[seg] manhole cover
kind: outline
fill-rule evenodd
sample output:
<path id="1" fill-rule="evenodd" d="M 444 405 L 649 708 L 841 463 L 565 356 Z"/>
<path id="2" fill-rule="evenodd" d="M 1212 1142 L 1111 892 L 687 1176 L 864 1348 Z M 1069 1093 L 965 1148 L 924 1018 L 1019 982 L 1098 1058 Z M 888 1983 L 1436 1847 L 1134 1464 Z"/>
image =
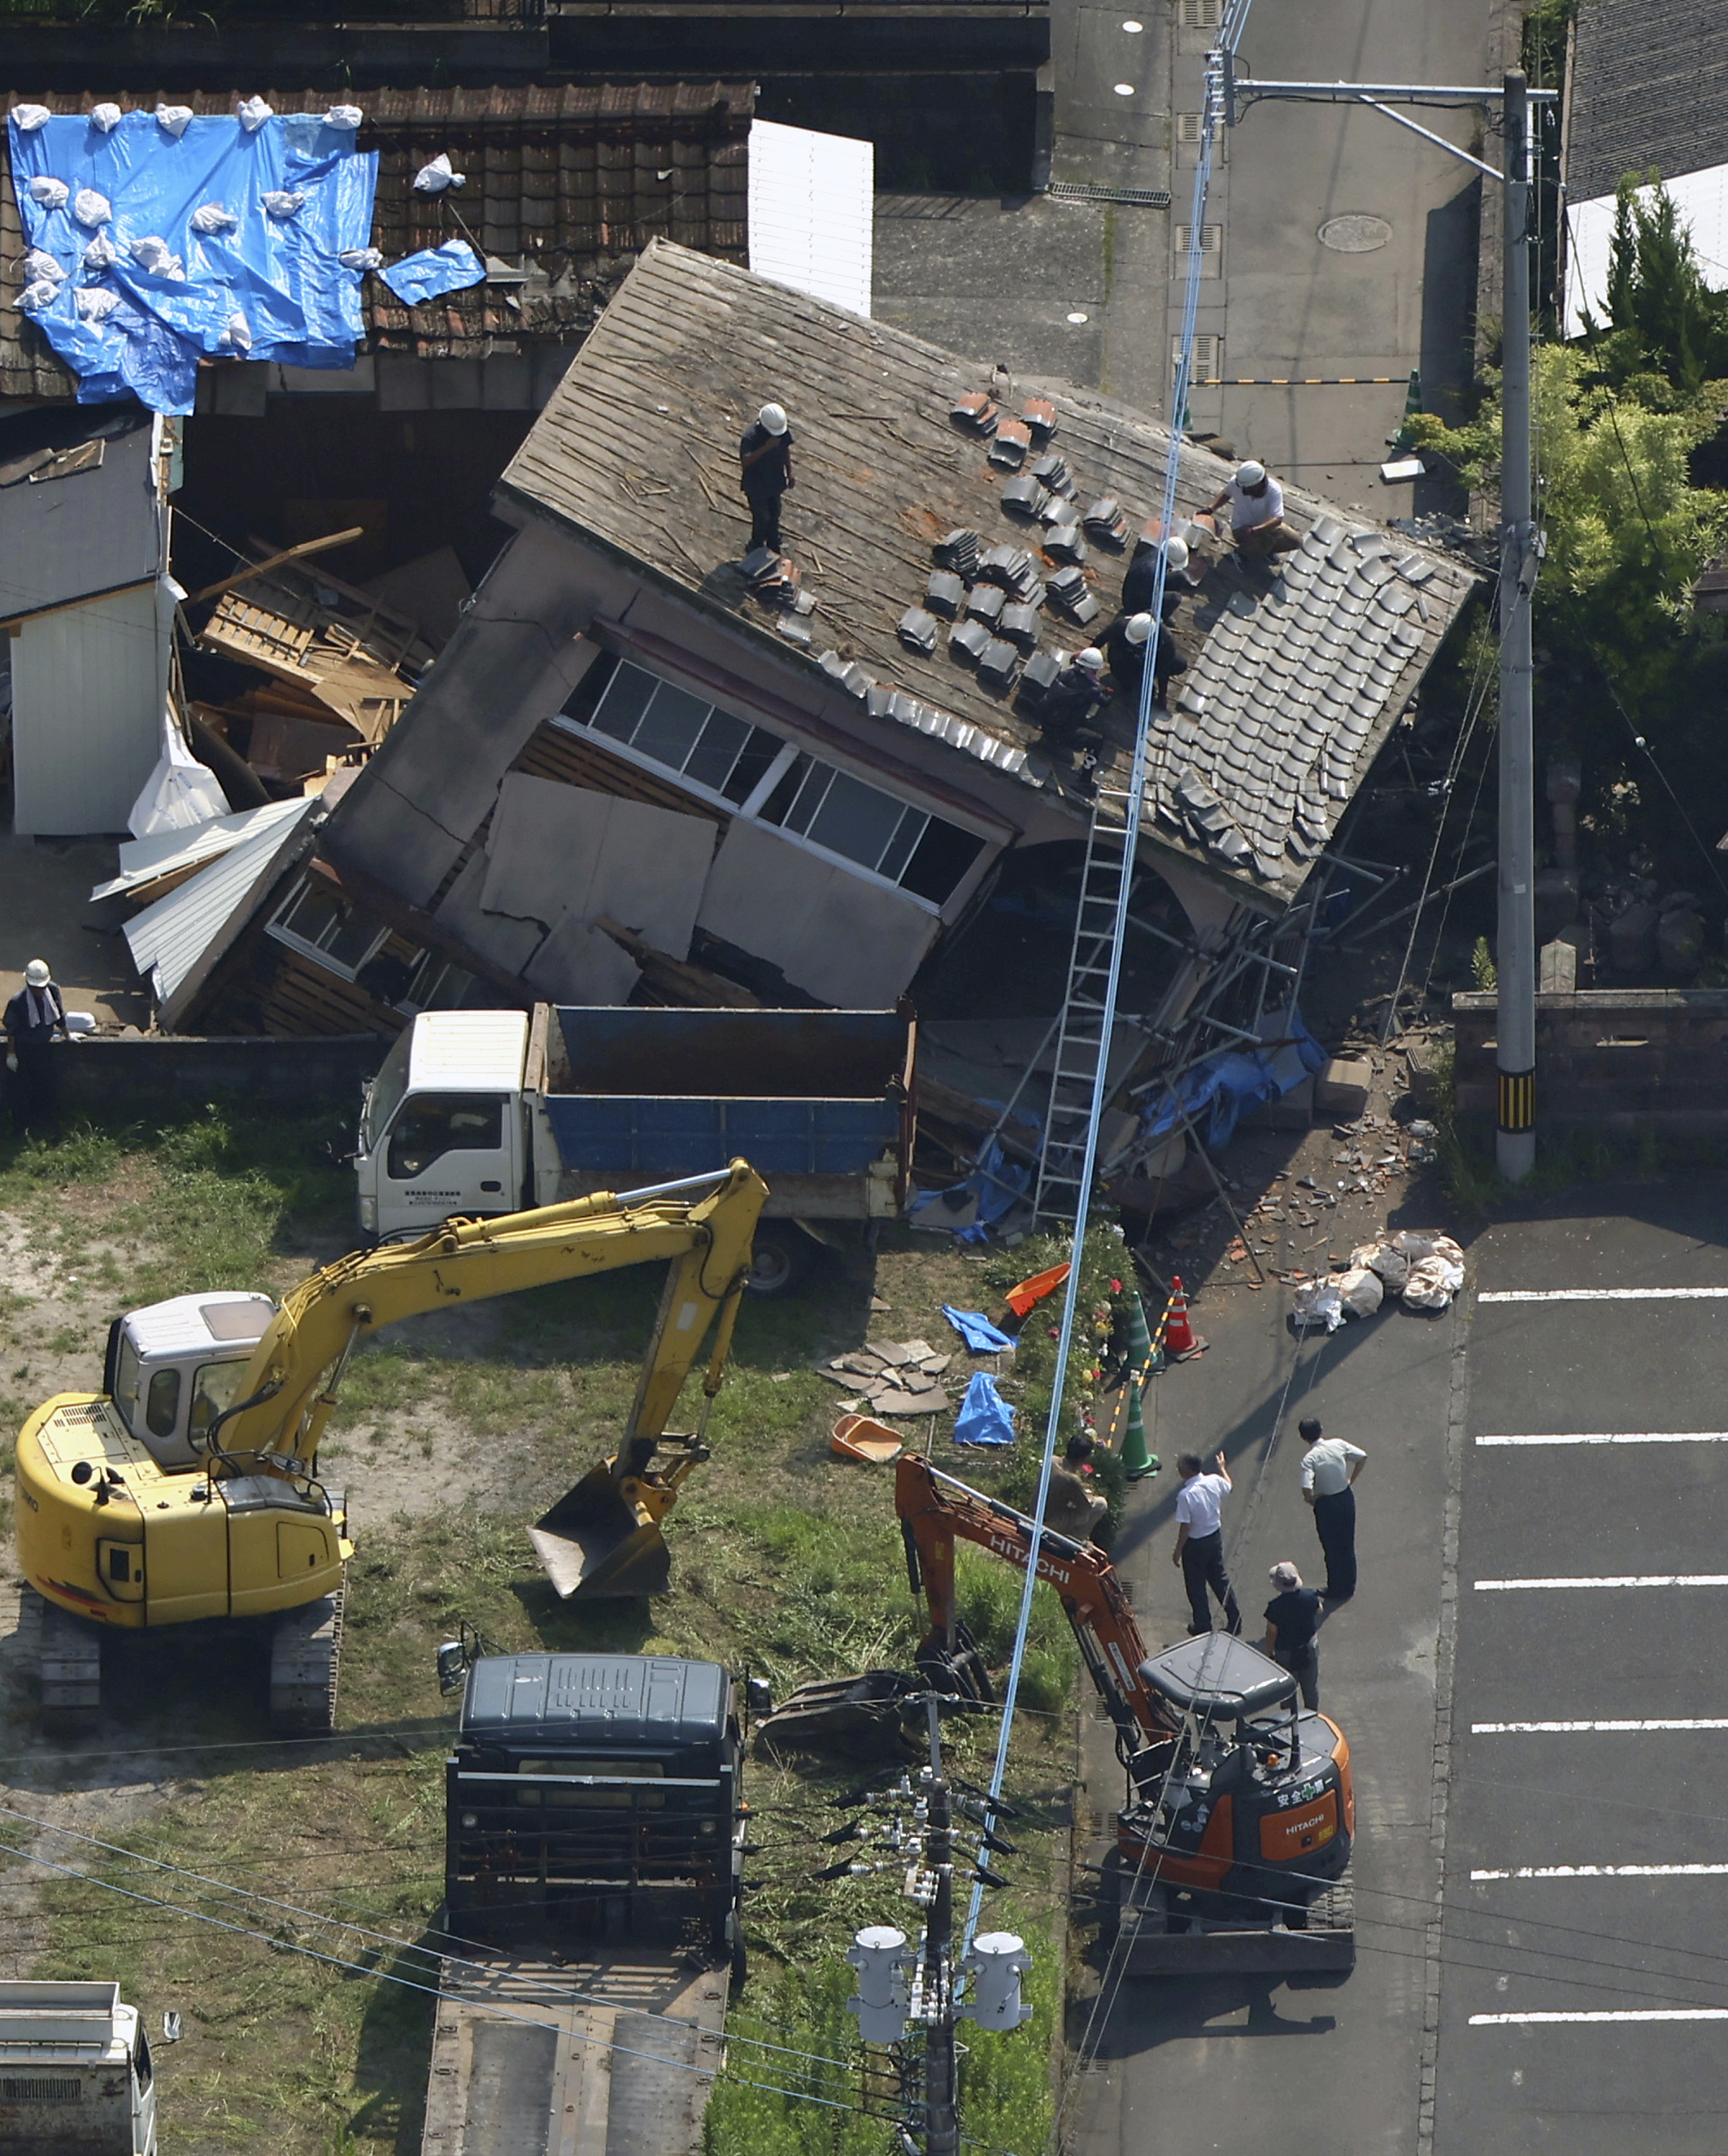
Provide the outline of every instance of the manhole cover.
<path id="1" fill-rule="evenodd" d="M 1332 218 L 1319 228 L 1318 236 L 1324 245 L 1336 251 L 1355 254 L 1371 252 L 1387 245 L 1392 235 L 1393 226 L 1382 217 L 1366 214 L 1349 214 Z"/>

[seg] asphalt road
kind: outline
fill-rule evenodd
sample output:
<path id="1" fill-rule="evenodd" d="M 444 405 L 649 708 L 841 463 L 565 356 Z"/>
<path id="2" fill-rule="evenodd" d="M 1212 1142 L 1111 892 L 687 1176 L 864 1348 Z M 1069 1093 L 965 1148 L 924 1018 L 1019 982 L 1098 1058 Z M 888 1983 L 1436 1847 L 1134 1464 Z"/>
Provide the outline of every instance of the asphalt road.
<path id="1" fill-rule="evenodd" d="M 1451 1721 L 1452 1802 L 1446 1852 L 1436 2144 L 1440 2156 L 1518 2156 L 1564 2145 L 1570 2156 L 1711 2156 L 1728 2144 L 1728 1690 L 1711 1650 L 1728 1617 L 1728 1275 L 1720 1181 L 1682 1192 L 1653 1185 L 1628 1218 L 1551 1220 L 1497 1230 L 1477 1244 L 1459 1551 L 1457 1671 Z"/>
<path id="2" fill-rule="evenodd" d="M 1287 1292 L 1275 1284 L 1255 1294 L 1236 1284 L 1214 1290 L 1197 1313 L 1211 1346 L 1201 1361 L 1169 1369 L 1154 1385 L 1155 1447 L 1172 1467 L 1136 1489 L 1114 1553 L 1149 1642 L 1180 1638 L 1187 1619 L 1178 1573 L 1170 1564 L 1175 1452 L 1225 1446 L 1237 1485 L 1224 1517 L 1229 1558 L 1250 1638 L 1260 1635 L 1270 1564 L 1293 1557 L 1311 1581 L 1324 1577 L 1311 1516 L 1299 1497 L 1298 1420 L 1311 1414 L 1370 1452 L 1358 1490 L 1361 1583 L 1356 1598 L 1326 1625 L 1321 1637 L 1321 1705 L 1344 1729 L 1352 1751 L 1359 1817 L 1355 1871 L 1359 1933 L 1357 1969 L 1346 1979 L 1126 1980 L 1110 1990 L 1086 2048 L 1096 2053 L 1072 2103 L 1076 2156 L 1124 2156 L 1143 2148 L 1256 2153 L 1287 2141 L 1306 2156 L 1415 2156 L 1428 2008 L 1424 1926 L 1437 1876 L 1431 1833 L 1437 1632 L 1442 1602 L 1444 1478 L 1456 1319 L 1390 1311 L 1376 1321 L 1298 1344 L 1284 1326 Z M 1088 1790 L 1100 1829 L 1120 1799 L 1121 1777 L 1101 1746 Z"/>

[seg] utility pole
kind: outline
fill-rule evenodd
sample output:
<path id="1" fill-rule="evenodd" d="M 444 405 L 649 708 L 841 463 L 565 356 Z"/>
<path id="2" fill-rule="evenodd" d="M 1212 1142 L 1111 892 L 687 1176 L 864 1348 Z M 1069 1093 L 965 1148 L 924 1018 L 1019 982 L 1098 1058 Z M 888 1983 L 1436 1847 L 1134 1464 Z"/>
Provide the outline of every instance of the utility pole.
<path id="1" fill-rule="evenodd" d="M 1554 91 L 1530 91 L 1522 71 L 1508 72 L 1500 87 L 1262 81 L 1242 72 L 1233 52 L 1212 56 L 1222 78 L 1222 107 L 1227 124 L 1237 125 L 1245 106 L 1261 98 L 1352 103 L 1374 110 L 1502 185 L 1503 194 L 1501 542 L 1499 586 L 1499 674 L 1497 981 L 1497 1167 L 1510 1181 L 1525 1180 L 1534 1166 L 1536 1071 L 1532 596 L 1540 552 L 1532 503 L 1530 284 L 1531 106 L 1556 101 Z M 1392 108 L 1392 101 L 1449 105 L 1501 103 L 1504 132 L 1504 161 L 1499 171 Z"/>
<path id="2" fill-rule="evenodd" d="M 1497 1166 L 1508 1181 L 1521 1181 L 1531 1172 L 1535 1161 L 1536 968 L 1533 855 L 1534 789 L 1531 598 L 1537 564 L 1531 475 L 1529 216 L 1530 129 L 1526 78 L 1517 70 L 1506 74 L 1502 103 L 1505 172 L 1503 250 L 1501 532 L 1499 602 L 1500 642 L 1499 741 L 1499 906 L 1497 962 Z"/>
<path id="3" fill-rule="evenodd" d="M 952 1952 L 953 1902 L 953 1839 L 950 1796 L 943 1773 L 938 1701 L 934 1692 L 927 1699 L 930 1747 L 930 1773 L 926 1860 L 934 1881 L 925 1934 L 924 1996 L 929 2019 L 926 2043 L 926 2085 L 923 2138 L 924 2156 L 959 2156 L 957 2062 Z"/>

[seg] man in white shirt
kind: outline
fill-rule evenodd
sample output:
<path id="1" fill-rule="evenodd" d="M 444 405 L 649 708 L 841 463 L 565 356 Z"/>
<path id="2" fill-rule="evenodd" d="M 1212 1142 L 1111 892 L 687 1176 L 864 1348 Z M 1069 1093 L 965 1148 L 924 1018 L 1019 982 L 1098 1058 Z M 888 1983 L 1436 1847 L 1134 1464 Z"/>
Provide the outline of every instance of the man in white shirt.
<path id="1" fill-rule="evenodd" d="M 1326 1438 L 1318 1419 L 1302 1420 L 1299 1432 L 1307 1446 L 1299 1465 L 1304 1500 L 1313 1510 L 1318 1535 L 1326 1560 L 1327 1577 L 1322 1597 L 1328 1611 L 1352 1598 L 1357 1584 L 1357 1566 L 1355 1545 L 1355 1502 L 1352 1486 L 1366 1462 L 1365 1451 L 1338 1438 Z"/>
<path id="2" fill-rule="evenodd" d="M 1280 486 L 1259 462 L 1251 460 L 1243 462 L 1208 509 L 1214 515 L 1227 501 L 1230 506 L 1231 538 L 1243 558 L 1260 558 L 1295 548 L 1301 542 L 1282 522 L 1283 498 Z"/>
<path id="3" fill-rule="evenodd" d="M 1241 1613 L 1224 1562 L 1221 1528 L 1222 1498 L 1233 1488 L 1222 1449 L 1214 1453 L 1209 1472 L 1199 1455 L 1188 1452 L 1179 1455 L 1176 1465 L 1182 1482 L 1176 1498 L 1177 1538 L 1171 1561 L 1182 1570 L 1193 1620 L 1188 1629 L 1190 1637 L 1207 1633 L 1213 1630 L 1207 1592 L 1209 1588 L 1224 1609 L 1229 1632 L 1241 1632 Z"/>

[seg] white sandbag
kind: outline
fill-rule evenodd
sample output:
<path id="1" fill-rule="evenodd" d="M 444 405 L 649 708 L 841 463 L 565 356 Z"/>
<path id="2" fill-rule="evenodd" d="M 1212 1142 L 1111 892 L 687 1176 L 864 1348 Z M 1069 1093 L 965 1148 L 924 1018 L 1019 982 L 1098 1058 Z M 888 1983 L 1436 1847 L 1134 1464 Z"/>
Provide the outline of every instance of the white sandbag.
<path id="1" fill-rule="evenodd" d="M 81 261 L 85 271 L 96 273 L 111 267 L 119 258 L 113 242 L 105 233 L 98 233 L 84 251 Z"/>
<path id="2" fill-rule="evenodd" d="M 412 183 L 414 191 L 428 194 L 436 194 L 453 188 L 460 189 L 466 185 L 466 175 L 454 171 L 448 154 L 441 153 L 420 169 Z"/>
<path id="3" fill-rule="evenodd" d="M 1437 1310 L 1446 1308 L 1463 1283 L 1463 1267 L 1432 1255 L 1418 1261 L 1412 1267 L 1402 1294 L 1406 1306 L 1413 1309 Z"/>
<path id="4" fill-rule="evenodd" d="M 337 258 L 343 266 L 358 273 L 374 271 L 382 267 L 385 258 L 379 248 L 369 247 L 341 250 Z"/>
<path id="5" fill-rule="evenodd" d="M 1342 1322 L 1343 1314 L 1338 1282 L 1330 1276 L 1297 1286 L 1293 1297 L 1292 1324 L 1298 1331 L 1323 1327 L 1329 1333 L 1335 1332 Z"/>
<path id="6" fill-rule="evenodd" d="M 112 215 L 112 206 L 109 197 L 96 190 L 85 187 L 78 190 L 73 198 L 72 213 L 76 220 L 88 229 L 95 230 L 110 221 Z"/>
<path id="7" fill-rule="evenodd" d="M 243 357 L 250 352 L 254 337 L 243 310 L 235 310 L 228 317 L 219 342 L 222 348 L 233 351 Z"/>
<path id="8" fill-rule="evenodd" d="M 155 117 L 164 131 L 177 140 L 184 135 L 194 116 L 191 108 L 182 105 L 159 104 L 155 110 Z"/>
<path id="9" fill-rule="evenodd" d="M 66 277 L 66 271 L 55 258 L 43 250 L 33 248 L 27 252 L 24 260 L 25 281 L 31 282 L 44 279 L 57 284 Z"/>
<path id="10" fill-rule="evenodd" d="M 60 284 L 52 279 L 42 279 L 33 281 L 25 286 L 16 304 L 20 310 L 28 314 L 34 314 L 53 304 L 58 298 L 62 288 Z"/>
<path id="11" fill-rule="evenodd" d="M 28 191 L 33 200 L 51 211 L 64 209 L 70 199 L 70 189 L 63 180 L 47 176 L 37 176 L 30 180 Z"/>
<path id="12" fill-rule="evenodd" d="M 243 129 L 249 134 L 257 132 L 273 115 L 273 108 L 260 96 L 253 95 L 239 103 L 236 109 L 236 116 Z"/>
<path id="13" fill-rule="evenodd" d="M 36 103 L 20 103 L 11 109 L 9 117 L 21 131 L 28 133 L 37 131 L 53 116 L 48 108 Z"/>
<path id="14" fill-rule="evenodd" d="M 327 126 L 350 131 L 357 130 L 362 123 L 363 115 L 361 109 L 354 105 L 341 104 L 330 107 L 323 116 Z"/>
<path id="15" fill-rule="evenodd" d="M 75 309 L 79 320 L 98 323 L 104 320 L 119 304 L 120 295 L 114 290 L 96 286 L 87 286 L 78 289 L 74 296 Z"/>
<path id="16" fill-rule="evenodd" d="M 1345 1314 L 1362 1318 L 1374 1314 L 1381 1307 L 1384 1293 L 1383 1285 L 1378 1275 L 1368 1266 L 1352 1267 L 1338 1282 L 1339 1301 Z"/>
<path id="17" fill-rule="evenodd" d="M 260 197 L 264 209 L 272 218 L 284 220 L 295 215 L 306 199 L 304 191 L 266 191 Z"/>
<path id="18" fill-rule="evenodd" d="M 104 134 L 111 133 L 119 124 L 123 116 L 121 108 L 115 103 L 104 101 L 95 103 L 88 116 L 91 124 Z"/>
<path id="19" fill-rule="evenodd" d="M 192 229 L 202 235 L 208 235 L 233 231 L 238 229 L 239 218 L 220 202 L 211 201 L 202 204 L 191 213 L 189 222 Z"/>

